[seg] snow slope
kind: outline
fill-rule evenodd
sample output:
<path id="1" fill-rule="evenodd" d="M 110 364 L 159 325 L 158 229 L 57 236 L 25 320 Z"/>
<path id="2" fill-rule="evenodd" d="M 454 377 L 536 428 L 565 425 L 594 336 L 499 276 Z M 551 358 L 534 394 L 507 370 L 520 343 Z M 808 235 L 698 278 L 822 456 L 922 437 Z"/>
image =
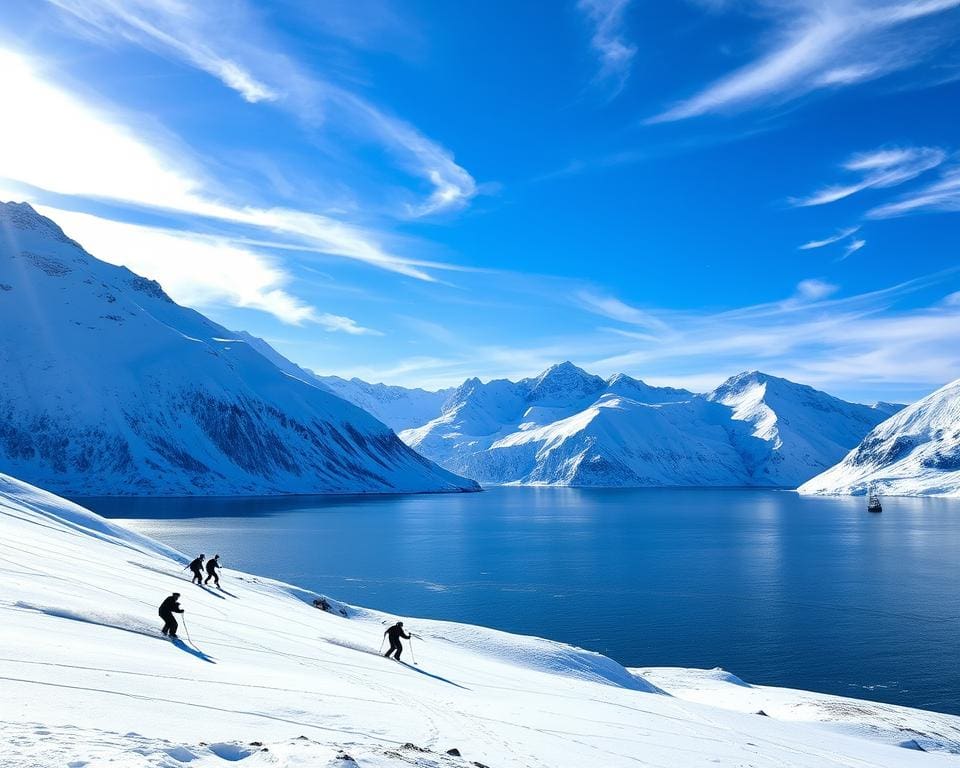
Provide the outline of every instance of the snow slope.
<path id="1" fill-rule="evenodd" d="M 807 482 L 798 489 L 802 494 L 864 494 L 871 483 L 881 495 L 933 495 L 960 496 L 960 379 L 945 386 L 896 414 L 873 429 L 841 462 Z"/>
<path id="2" fill-rule="evenodd" d="M 844 401 L 808 386 L 754 371 L 733 376 L 706 397 L 710 400 L 732 408 L 732 419 L 748 426 L 752 440 L 744 442 L 739 434 L 731 432 L 751 471 L 752 483 L 796 486 L 836 462 L 869 431 L 888 416 L 893 405 L 884 403 L 873 407 Z"/>
<path id="3" fill-rule="evenodd" d="M 740 373 L 706 396 L 678 389 L 653 387 L 620 373 L 606 381 L 567 362 L 550 368 L 539 377 L 518 382 L 467 380 L 445 404 L 442 415 L 421 427 L 400 432 L 402 440 L 450 470 L 490 484 L 518 483 L 587 486 L 796 486 L 837 461 L 896 406 L 873 407 L 845 402 L 817 390 L 758 372 Z"/>
<path id="4" fill-rule="evenodd" d="M 3 766 L 198 766 L 368 768 L 582 768 L 586 766 L 776 766 L 780 768 L 903 767 L 957 764 L 955 754 L 925 754 L 915 749 L 960 753 L 960 718 L 866 702 L 769 688 L 729 690 L 730 675 L 689 670 L 627 670 L 607 657 L 554 642 L 453 623 L 407 618 L 417 664 L 391 662 L 376 655 L 385 624 L 396 618 L 331 601 L 331 613 L 312 608 L 310 594 L 288 585 L 225 568 L 222 591 L 191 585 L 182 568 L 187 558 L 52 495 L 0 474 L 0 589 L 5 629 L 0 634 L 0 745 Z M 176 643 L 160 638 L 156 605 L 172 591 L 181 591 L 185 622 Z M 750 713 L 763 706 L 769 718 Z"/>
<path id="5" fill-rule="evenodd" d="M 390 429 L 360 409 L 277 366 L 241 338 L 194 311 L 173 303 L 157 284 L 127 270 L 98 261 L 27 204 L 0 203 L 0 467 L 43 486 L 74 495 L 231 495 L 288 493 L 438 491 L 474 489 L 476 484 L 451 474 L 410 450 Z"/>

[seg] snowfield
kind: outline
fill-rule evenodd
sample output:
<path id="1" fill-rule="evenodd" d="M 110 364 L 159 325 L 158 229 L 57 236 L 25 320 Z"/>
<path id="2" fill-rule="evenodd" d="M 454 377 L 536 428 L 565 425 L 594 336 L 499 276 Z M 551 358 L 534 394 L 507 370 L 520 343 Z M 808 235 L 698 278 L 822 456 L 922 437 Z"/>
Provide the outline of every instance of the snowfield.
<path id="1" fill-rule="evenodd" d="M 841 462 L 801 486 L 799 492 L 807 494 L 865 494 L 871 484 L 879 494 L 911 496 L 919 495 L 960 496 L 960 378 L 899 412 L 873 429 Z"/>
<path id="2" fill-rule="evenodd" d="M 0 591 L 4 616 L 0 645 L 2 766 L 147 766 L 352 767 L 495 768 L 766 766 L 789 768 L 931 766 L 957 764 L 960 751 L 960 718 L 880 704 L 788 690 L 753 687 L 720 670 L 628 669 L 601 655 L 554 642 L 441 621 L 406 619 L 406 627 L 417 635 L 402 664 L 377 656 L 383 630 L 395 617 L 331 601 L 330 613 L 311 607 L 313 595 L 295 587 L 228 569 L 222 573 L 223 591 L 191 585 L 183 569 L 186 557 L 64 500 L 0 474 Z M 172 591 L 181 592 L 186 621 L 177 643 L 161 638 L 157 605 Z"/>

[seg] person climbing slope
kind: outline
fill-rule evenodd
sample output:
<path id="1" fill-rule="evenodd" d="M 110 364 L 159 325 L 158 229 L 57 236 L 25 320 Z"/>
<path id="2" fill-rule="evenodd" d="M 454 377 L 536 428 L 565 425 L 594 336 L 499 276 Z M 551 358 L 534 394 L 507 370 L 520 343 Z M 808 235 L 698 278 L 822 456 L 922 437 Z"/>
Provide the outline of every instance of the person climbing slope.
<path id="1" fill-rule="evenodd" d="M 216 570 L 221 567 L 219 561 L 219 554 L 216 554 L 214 557 L 207 561 L 206 568 L 207 576 L 203 583 L 207 585 L 212 578 L 216 586 L 220 589 L 219 577 Z"/>
<path id="2" fill-rule="evenodd" d="M 410 636 L 404 632 L 402 620 L 398 622 L 386 630 L 384 634 L 389 639 L 390 645 L 389 649 L 384 655 L 389 658 L 394 654 L 393 658 L 399 661 L 403 648 L 399 638 L 410 639 Z"/>
<path id="3" fill-rule="evenodd" d="M 203 580 L 203 576 L 202 572 L 205 555 L 201 553 L 196 559 L 189 563 L 188 567 L 194 574 L 192 582 L 201 585 Z"/>
<path id="4" fill-rule="evenodd" d="M 172 638 L 177 638 L 178 623 L 174 617 L 174 613 L 185 613 L 179 604 L 180 593 L 173 593 L 162 602 L 159 608 L 159 616 L 164 619 L 164 625 L 161 631 L 164 636 L 168 636 Z"/>

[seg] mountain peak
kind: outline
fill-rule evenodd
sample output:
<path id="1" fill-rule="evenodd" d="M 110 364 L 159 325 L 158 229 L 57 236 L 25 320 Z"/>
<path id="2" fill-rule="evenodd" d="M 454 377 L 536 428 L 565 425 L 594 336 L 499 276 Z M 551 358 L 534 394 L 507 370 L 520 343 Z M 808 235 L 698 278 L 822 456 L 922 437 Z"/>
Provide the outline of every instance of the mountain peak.
<path id="1" fill-rule="evenodd" d="M 742 372 L 730 377 L 708 395 L 708 399 L 723 402 L 729 398 L 741 396 L 756 388 L 763 387 L 767 394 L 771 393 L 771 385 L 773 385 L 773 390 L 778 392 L 800 390 L 816 392 L 813 388 L 757 370 Z"/>
<path id="2" fill-rule="evenodd" d="M 8 201 L 0 203 L 0 223 L 21 231 L 34 231 L 45 232 L 59 242 L 77 244 L 73 240 L 66 236 L 62 229 L 52 220 L 41 214 L 28 203 Z"/>
<path id="3" fill-rule="evenodd" d="M 536 382 L 541 382 L 549 380 L 565 381 L 585 379 L 590 380 L 600 380 L 600 377 L 589 373 L 583 369 L 569 361 L 565 361 L 560 363 L 552 365 L 536 378 Z"/>
<path id="4" fill-rule="evenodd" d="M 609 377 L 607 381 L 608 386 L 614 386 L 621 383 L 635 384 L 647 386 L 645 382 L 640 379 L 635 378 L 623 373 L 616 373 Z"/>
<path id="5" fill-rule="evenodd" d="M 564 361 L 549 368 L 532 382 L 527 398 L 529 402 L 541 403 L 548 401 L 557 403 L 575 401 L 598 392 L 607 384 L 601 377 L 591 374 L 569 361 Z"/>

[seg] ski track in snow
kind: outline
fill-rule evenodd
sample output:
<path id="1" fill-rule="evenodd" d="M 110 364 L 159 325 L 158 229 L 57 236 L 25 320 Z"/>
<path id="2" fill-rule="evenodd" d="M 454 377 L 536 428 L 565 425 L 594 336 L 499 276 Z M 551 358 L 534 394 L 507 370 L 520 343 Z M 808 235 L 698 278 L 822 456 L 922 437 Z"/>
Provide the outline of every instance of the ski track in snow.
<path id="1" fill-rule="evenodd" d="M 308 592 L 264 578 L 223 570 L 224 593 L 190 584 L 184 556 L 0 475 L 0 594 L 4 631 L 0 633 L 1 765 L 136 768 L 148 766 L 210 768 L 234 763 L 251 768 L 476 768 L 477 762 L 492 768 L 685 767 L 890 768 L 960 764 L 960 718 L 812 693 L 750 686 L 721 671 L 661 669 L 627 670 L 605 657 L 558 643 L 454 623 L 404 619 L 417 636 L 399 664 L 377 652 L 385 626 L 397 617 L 346 605 L 349 618 L 312 608 Z M 182 627 L 179 645 L 160 637 L 156 605 L 171 591 L 180 591 L 190 640 Z M 464 757 L 445 754 L 455 746 Z"/>

